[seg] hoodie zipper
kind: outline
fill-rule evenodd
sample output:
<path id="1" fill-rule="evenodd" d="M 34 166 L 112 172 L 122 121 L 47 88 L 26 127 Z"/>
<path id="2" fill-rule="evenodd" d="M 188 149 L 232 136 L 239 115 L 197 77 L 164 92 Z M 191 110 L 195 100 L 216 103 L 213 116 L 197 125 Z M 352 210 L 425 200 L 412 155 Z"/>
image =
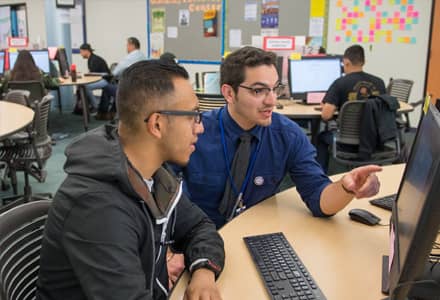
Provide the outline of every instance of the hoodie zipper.
<path id="1" fill-rule="evenodd" d="M 141 198 L 141 206 L 144 213 L 147 217 L 148 222 L 150 226 L 149 227 L 152 239 L 152 244 L 151 242 L 153 249 L 153 253 L 151 262 L 152 266 L 152 275 L 150 279 L 150 289 L 152 296 L 154 292 L 154 288 L 155 268 L 155 252 L 156 254 L 155 245 L 155 240 L 154 236 L 153 224 L 151 220 L 148 212 L 145 206 L 146 205 L 144 201 Z"/>

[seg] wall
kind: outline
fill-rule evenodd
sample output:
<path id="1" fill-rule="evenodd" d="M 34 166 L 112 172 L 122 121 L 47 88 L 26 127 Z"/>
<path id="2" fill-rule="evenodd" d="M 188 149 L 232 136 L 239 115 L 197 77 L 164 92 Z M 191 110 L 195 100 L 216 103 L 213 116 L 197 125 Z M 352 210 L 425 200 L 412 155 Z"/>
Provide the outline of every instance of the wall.
<path id="1" fill-rule="evenodd" d="M 415 102 L 424 97 L 424 90 L 429 40 L 429 33 L 432 1 L 428 0 L 416 0 L 414 5 L 420 13 L 419 23 L 414 25 L 410 35 L 418 37 L 415 44 L 408 44 L 400 43 L 394 40 L 392 43 L 386 43 L 382 41 L 373 43 L 359 43 L 364 46 L 366 53 L 366 60 L 365 71 L 369 72 L 381 77 L 387 85 L 390 77 L 410 79 L 414 81 L 414 85 L 410 97 L 410 102 Z M 336 18 L 340 17 L 339 10 L 336 5 L 336 0 L 329 0 L 328 42 L 327 49 L 328 53 L 342 54 L 347 46 L 354 44 L 350 42 L 336 42 L 335 37 L 337 33 L 335 30 Z M 411 124 L 417 124 L 420 117 L 420 109 L 417 108 L 414 113 L 410 113 Z M 393 6 L 389 13 L 391 14 L 397 7 Z M 388 1 L 383 1 L 385 7 L 388 5 Z M 383 25 L 384 30 L 391 27 Z"/>
<path id="2" fill-rule="evenodd" d="M 113 0 L 86 0 L 86 23 L 87 41 L 96 50 L 96 54 L 101 56 L 106 60 L 109 65 L 122 59 L 126 54 L 126 41 L 128 37 L 133 36 L 138 38 L 141 44 L 141 51 L 146 53 L 146 9 L 146 0 L 131 0 L 127 1 Z M 73 60 L 79 63 L 80 67 L 84 66 L 85 59 L 81 63 L 81 58 L 79 54 L 75 54 Z"/>
<path id="3" fill-rule="evenodd" d="M 427 87 L 426 92 L 432 94 L 432 100 L 434 104 L 436 99 L 440 98 L 440 3 L 438 0 L 435 4 L 433 22 L 431 36 L 431 42 L 429 62 L 428 70 Z"/>
<path id="4" fill-rule="evenodd" d="M 2 0 L 0 3 L 1 5 L 20 4 L 26 3 L 29 40 L 29 45 L 31 46 L 34 44 L 39 42 L 40 47 L 46 47 L 47 45 L 45 19 L 44 0 Z"/>

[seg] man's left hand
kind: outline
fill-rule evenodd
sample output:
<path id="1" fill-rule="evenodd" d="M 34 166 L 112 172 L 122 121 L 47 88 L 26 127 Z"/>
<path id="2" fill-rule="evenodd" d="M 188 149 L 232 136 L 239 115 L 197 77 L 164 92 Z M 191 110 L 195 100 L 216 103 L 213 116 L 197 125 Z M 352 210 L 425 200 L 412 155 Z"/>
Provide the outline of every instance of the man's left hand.
<path id="1" fill-rule="evenodd" d="M 191 280 L 188 286 L 183 299 L 186 300 L 222 300 L 220 293 L 217 286 L 215 282 L 215 274 L 210 270 L 203 268 L 201 268 L 194 271 L 191 277 Z"/>
<path id="2" fill-rule="evenodd" d="M 378 178 L 375 174 L 383 169 L 379 166 L 375 165 L 368 165 L 360 167 L 354 169 L 347 174 L 341 179 L 341 183 L 344 188 L 349 191 L 353 193 L 356 198 L 360 198 L 369 197 L 376 195 L 379 191 L 380 185 Z"/>

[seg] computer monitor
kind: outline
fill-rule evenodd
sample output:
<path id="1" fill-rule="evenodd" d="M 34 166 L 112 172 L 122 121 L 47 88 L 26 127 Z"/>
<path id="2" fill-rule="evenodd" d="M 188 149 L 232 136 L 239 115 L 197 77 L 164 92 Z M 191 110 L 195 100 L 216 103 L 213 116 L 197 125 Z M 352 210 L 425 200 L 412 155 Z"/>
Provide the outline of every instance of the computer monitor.
<path id="1" fill-rule="evenodd" d="M 59 65 L 60 75 L 63 76 L 64 76 L 69 73 L 69 64 L 66 53 L 65 48 L 58 48 L 58 50 L 56 56 L 57 61 L 58 59 Z"/>
<path id="2" fill-rule="evenodd" d="M 397 300 L 416 299 L 425 300 L 440 299 L 440 264 L 430 264 L 429 257 L 438 234 L 440 223 L 440 141 L 438 137 L 440 132 L 440 112 L 431 104 L 429 110 L 420 123 L 412 149 L 400 186 L 396 202 L 393 211 L 392 221 L 390 227 L 390 252 L 389 265 L 390 269 L 389 276 L 389 300 Z"/>
<path id="3" fill-rule="evenodd" d="M 324 56 L 322 57 L 314 56 L 312 57 L 304 57 L 298 60 L 289 60 L 288 72 L 288 76 L 290 91 L 290 96 L 294 99 L 307 99 L 307 93 L 325 93 L 333 82 L 333 81 L 342 76 L 341 62 L 340 57 Z"/>
<path id="4" fill-rule="evenodd" d="M 50 73 L 49 56 L 48 51 L 46 50 L 32 50 L 30 51 L 29 51 L 33 58 L 35 63 L 39 69 L 41 69 L 45 74 Z M 14 66 L 18 56 L 19 52 L 9 52 L 9 69 L 12 70 Z"/>
<path id="5" fill-rule="evenodd" d="M 5 64 L 5 51 L 0 51 L 0 76 L 3 76 L 4 72 Z"/>

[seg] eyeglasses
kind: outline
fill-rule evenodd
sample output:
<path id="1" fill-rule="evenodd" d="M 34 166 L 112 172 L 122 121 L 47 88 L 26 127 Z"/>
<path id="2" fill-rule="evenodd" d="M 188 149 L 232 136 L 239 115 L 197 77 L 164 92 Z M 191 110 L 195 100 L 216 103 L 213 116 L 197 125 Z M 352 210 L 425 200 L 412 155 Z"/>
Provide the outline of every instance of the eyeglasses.
<path id="1" fill-rule="evenodd" d="M 247 87 L 249 86 L 240 85 L 238 86 L 249 90 L 250 90 L 253 95 L 258 98 L 266 98 L 269 94 L 272 91 L 278 98 L 282 94 L 285 87 L 283 84 L 279 84 L 273 88 L 265 87 Z"/>
<path id="2" fill-rule="evenodd" d="M 157 111 L 152 113 L 157 113 L 166 115 L 177 116 L 192 116 L 194 120 L 195 123 L 200 124 L 202 120 L 202 112 L 198 110 L 193 111 L 173 110 L 160 110 L 162 111 Z M 149 118 L 148 116 L 145 120 L 144 118 L 144 122 L 148 122 Z"/>

